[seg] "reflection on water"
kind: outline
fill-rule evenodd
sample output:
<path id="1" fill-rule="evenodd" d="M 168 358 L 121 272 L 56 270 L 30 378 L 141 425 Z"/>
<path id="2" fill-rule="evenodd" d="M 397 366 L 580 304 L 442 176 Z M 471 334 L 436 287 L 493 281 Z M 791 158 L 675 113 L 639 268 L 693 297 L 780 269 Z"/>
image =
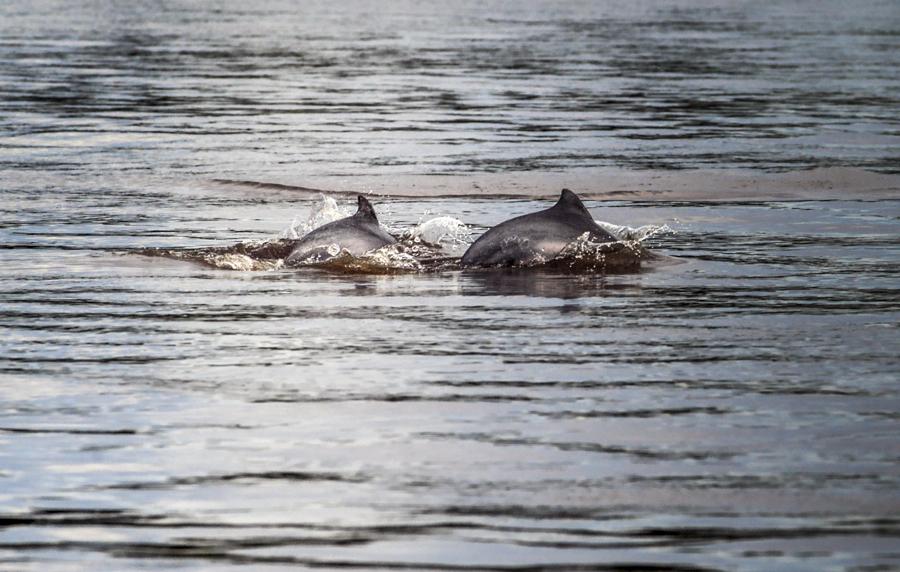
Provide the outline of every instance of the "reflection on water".
<path id="1" fill-rule="evenodd" d="M 637 279 L 630 283 L 619 283 L 612 281 L 604 274 L 564 274 L 535 270 L 512 270 L 503 269 L 472 272 L 462 290 L 466 295 L 491 295 L 528 296 L 567 299 L 573 299 L 596 296 L 601 296 L 610 291 L 624 289 L 640 289 L 640 283 Z M 580 307 L 577 305 L 561 306 L 560 311 L 576 310 Z"/>

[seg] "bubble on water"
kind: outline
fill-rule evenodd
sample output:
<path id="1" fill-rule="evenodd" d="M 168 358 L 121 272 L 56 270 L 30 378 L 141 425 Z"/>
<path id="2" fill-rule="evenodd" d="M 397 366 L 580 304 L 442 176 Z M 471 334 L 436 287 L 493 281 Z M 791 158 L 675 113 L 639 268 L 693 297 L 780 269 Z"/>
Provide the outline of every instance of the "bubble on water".
<path id="1" fill-rule="evenodd" d="M 289 227 L 282 231 L 279 237 L 290 239 L 299 239 L 318 227 L 354 214 L 348 210 L 341 207 L 334 198 L 324 195 L 319 195 L 319 200 L 318 204 L 314 205 L 304 222 L 299 217 L 295 217 L 292 221 Z"/>

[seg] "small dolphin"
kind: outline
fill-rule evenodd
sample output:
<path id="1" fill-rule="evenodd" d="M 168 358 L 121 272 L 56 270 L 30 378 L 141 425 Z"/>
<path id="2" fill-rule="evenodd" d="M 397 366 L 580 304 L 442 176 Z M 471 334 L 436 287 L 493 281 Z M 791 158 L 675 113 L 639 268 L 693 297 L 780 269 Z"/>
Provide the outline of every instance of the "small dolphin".
<path id="1" fill-rule="evenodd" d="M 558 201 L 552 208 L 510 219 L 495 226 L 478 238 L 463 255 L 460 263 L 464 266 L 524 266 L 550 260 L 560 253 L 568 244 L 585 233 L 589 233 L 589 239 L 600 242 L 613 242 L 617 239 L 597 225 L 589 212 L 574 192 L 564 188 Z"/>
<path id="2" fill-rule="evenodd" d="M 337 245 L 341 250 L 345 250 L 355 257 L 384 246 L 398 242 L 380 226 L 371 203 L 364 196 L 358 195 L 358 211 L 353 215 L 321 226 L 313 230 L 298 240 L 285 262 L 288 266 L 308 262 L 321 262 L 336 255 L 332 245 Z"/>

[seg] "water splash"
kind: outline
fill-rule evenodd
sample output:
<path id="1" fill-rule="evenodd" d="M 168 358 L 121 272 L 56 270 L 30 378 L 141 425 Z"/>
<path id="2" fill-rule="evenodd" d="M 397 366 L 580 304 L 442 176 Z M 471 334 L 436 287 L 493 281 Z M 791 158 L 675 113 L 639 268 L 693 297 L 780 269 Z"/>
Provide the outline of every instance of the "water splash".
<path id="1" fill-rule="evenodd" d="M 674 233 L 675 231 L 666 224 L 658 225 L 644 225 L 636 228 L 622 225 L 618 225 L 600 220 L 595 220 L 596 224 L 608 232 L 620 241 L 633 241 L 642 242 L 656 235 Z"/>
<path id="2" fill-rule="evenodd" d="M 591 239 L 590 234 L 586 232 L 564 247 L 562 251 L 549 261 L 540 265 L 547 268 L 579 273 L 626 272 L 635 272 L 640 270 L 642 261 L 651 257 L 650 252 L 642 246 L 639 240 L 621 240 L 613 242 L 598 242 Z"/>
<path id="3" fill-rule="evenodd" d="M 279 236 L 284 239 L 299 239 L 313 230 L 321 226 L 352 215 L 353 213 L 346 209 L 341 207 L 334 198 L 321 194 L 319 197 L 319 203 L 313 207 L 305 221 L 301 221 L 299 217 L 294 217 L 291 223 Z"/>
<path id="4" fill-rule="evenodd" d="M 336 245 L 332 245 L 333 249 L 329 248 L 330 257 L 324 260 L 316 260 L 304 261 L 298 264 L 299 267 L 318 268 L 340 273 L 353 274 L 389 274 L 409 272 L 418 272 L 423 270 L 423 266 L 414 255 L 406 251 L 402 242 L 397 244 L 387 245 L 359 256 L 355 256 L 345 249 L 341 249 Z"/>
<path id="5" fill-rule="evenodd" d="M 458 219 L 450 216 L 437 216 L 420 222 L 411 229 L 403 230 L 397 234 L 399 241 L 407 245 L 410 249 L 419 250 L 423 247 L 429 256 L 443 255 L 456 257 L 461 256 L 464 251 L 471 243 L 471 231 L 468 226 Z"/>

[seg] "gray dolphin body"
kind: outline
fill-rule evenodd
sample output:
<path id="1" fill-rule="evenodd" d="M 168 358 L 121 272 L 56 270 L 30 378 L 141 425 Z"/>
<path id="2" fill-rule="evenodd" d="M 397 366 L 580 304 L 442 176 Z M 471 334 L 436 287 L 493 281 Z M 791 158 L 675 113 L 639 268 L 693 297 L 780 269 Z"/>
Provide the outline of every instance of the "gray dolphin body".
<path id="1" fill-rule="evenodd" d="M 329 250 L 330 245 L 337 245 L 343 250 L 347 250 L 352 256 L 359 256 L 383 246 L 398 242 L 380 226 L 371 203 L 361 195 L 358 198 L 358 211 L 353 215 L 321 226 L 313 230 L 297 241 L 285 262 L 288 266 L 309 262 L 321 262 L 334 256 Z"/>
<path id="2" fill-rule="evenodd" d="M 589 233 L 591 239 L 600 242 L 613 242 L 618 240 L 596 224 L 593 218 L 581 201 L 572 191 L 564 188 L 557 203 L 549 209 L 513 218 L 493 227 L 477 239 L 464 254 L 461 260 L 462 266 L 524 266 L 549 260 L 559 254 L 565 246 L 585 233 Z"/>

